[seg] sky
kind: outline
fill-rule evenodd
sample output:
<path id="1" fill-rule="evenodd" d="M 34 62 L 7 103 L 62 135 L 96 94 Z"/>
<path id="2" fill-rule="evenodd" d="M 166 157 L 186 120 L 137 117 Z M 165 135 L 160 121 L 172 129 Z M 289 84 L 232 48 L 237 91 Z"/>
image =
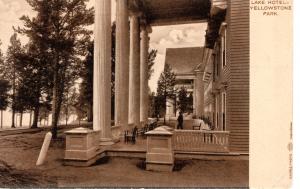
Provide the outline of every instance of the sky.
<path id="1" fill-rule="evenodd" d="M 205 37 L 206 23 L 202 23 L 200 24 L 190 24 L 182 25 L 164 26 L 160 26 L 152 27 L 152 32 L 150 35 L 150 49 L 157 49 L 158 51 L 154 66 L 154 74 L 149 82 L 149 86 L 152 91 L 155 92 L 157 87 L 157 82 L 160 75 L 164 67 L 165 56 L 166 48 L 174 48 L 189 47 L 204 46 Z M 4 54 L 5 53 L 9 44 L 10 37 L 13 33 L 13 26 L 15 27 L 22 26 L 22 22 L 18 19 L 23 15 L 27 15 L 32 17 L 36 14 L 27 3 L 26 0 L 0 0 L 0 40 L 2 44 L 0 48 Z M 115 2 L 116 1 L 112 0 L 112 20 L 115 20 Z M 24 36 L 19 36 L 19 37 L 24 45 L 28 40 Z M 88 8 L 94 5 L 95 0 L 90 0 L 88 3 Z"/>
<path id="2" fill-rule="evenodd" d="M 150 35 L 150 49 L 157 49 L 158 52 L 154 67 L 154 73 L 149 83 L 150 88 L 152 91 L 156 91 L 157 81 L 162 70 L 163 70 L 165 57 L 166 48 L 191 47 L 200 46 L 204 46 L 204 38 L 206 27 L 206 23 L 200 24 L 194 24 L 178 25 L 168 26 L 152 27 L 153 32 Z M 6 52 L 9 42 L 10 37 L 13 33 L 12 27 L 22 26 L 22 22 L 18 19 L 23 15 L 35 16 L 35 14 L 25 0 L 0 0 L 0 39 L 2 43 L 1 48 L 2 52 Z M 112 1 L 112 20 L 116 19 L 115 18 L 115 1 Z M 23 44 L 27 42 L 27 40 L 25 37 L 19 36 Z M 88 6 L 90 7 L 94 5 L 94 0 L 90 0 Z"/>

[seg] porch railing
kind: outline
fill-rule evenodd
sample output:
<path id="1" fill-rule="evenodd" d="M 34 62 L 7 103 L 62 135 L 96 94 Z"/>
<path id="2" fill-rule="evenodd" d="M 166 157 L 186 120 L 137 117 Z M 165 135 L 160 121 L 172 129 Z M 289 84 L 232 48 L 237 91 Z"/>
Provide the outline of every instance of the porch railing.
<path id="1" fill-rule="evenodd" d="M 121 133 L 121 126 L 112 126 L 111 129 L 113 139 L 120 139 Z"/>
<path id="2" fill-rule="evenodd" d="M 175 130 L 174 133 L 172 140 L 173 140 L 173 146 L 174 150 L 178 151 L 197 152 L 229 152 L 229 131 L 209 131 L 181 130 Z"/>

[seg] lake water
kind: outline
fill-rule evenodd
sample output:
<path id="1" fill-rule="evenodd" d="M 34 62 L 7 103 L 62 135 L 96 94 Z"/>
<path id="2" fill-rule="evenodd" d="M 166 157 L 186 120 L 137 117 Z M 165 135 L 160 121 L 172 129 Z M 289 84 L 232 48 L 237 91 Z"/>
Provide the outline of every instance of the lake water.
<path id="1" fill-rule="evenodd" d="M 12 120 L 12 115 L 11 111 L 3 111 L 3 127 L 2 129 L 6 129 L 11 128 Z M 22 128 L 29 128 L 30 120 L 30 114 L 28 113 L 24 113 L 23 116 L 22 124 Z M 15 123 L 16 127 L 20 127 L 20 114 L 15 114 Z M 75 120 L 76 120 L 77 115 L 71 115 L 68 121 L 69 124 Z M 42 119 L 41 126 L 45 126 L 47 125 L 47 121 Z M 52 117 L 51 114 L 49 115 L 48 124 L 51 124 Z M 66 121 L 61 121 L 62 124 L 66 123 L 64 122 Z M 33 116 L 32 114 L 32 118 L 33 120 Z M 39 125 L 40 127 L 40 123 L 38 123 Z M 0 116 L 1 118 L 1 114 Z M 0 128 L 1 129 L 1 126 Z"/>

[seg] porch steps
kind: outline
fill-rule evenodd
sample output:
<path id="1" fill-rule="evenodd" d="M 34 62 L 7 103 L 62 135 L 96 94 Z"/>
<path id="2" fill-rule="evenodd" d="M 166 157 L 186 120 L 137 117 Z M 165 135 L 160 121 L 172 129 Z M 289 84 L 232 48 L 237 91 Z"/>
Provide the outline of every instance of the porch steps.
<path id="1" fill-rule="evenodd" d="M 64 161 L 64 165 L 68 166 L 72 166 L 83 167 L 90 166 L 95 163 L 99 160 L 106 157 L 113 157 L 132 158 L 136 158 L 145 159 L 146 157 L 146 150 L 132 150 L 116 149 L 104 148 L 97 150 L 97 154 L 95 157 L 88 161 L 70 160 L 66 160 Z M 187 160 L 191 159 L 200 160 L 213 160 L 217 161 L 232 160 L 249 160 L 249 155 L 247 154 L 231 153 L 222 153 L 200 152 L 193 152 L 175 151 L 175 159 L 178 160 Z"/>
<path id="2" fill-rule="evenodd" d="M 231 152 L 227 153 L 223 153 L 205 152 L 191 152 L 179 151 L 175 151 L 175 158 L 178 159 L 189 159 L 208 160 L 249 160 L 249 154 L 243 154 Z"/>
<path id="3" fill-rule="evenodd" d="M 249 160 L 249 155 L 247 154 L 233 153 L 223 153 L 203 152 L 193 152 L 175 151 L 175 158 L 180 160 L 181 159 L 189 159 L 208 160 Z M 106 151 L 106 155 L 110 157 L 118 157 L 137 158 L 146 158 L 146 150 L 133 150 L 107 149 Z"/>
<path id="4" fill-rule="evenodd" d="M 99 160 L 107 156 L 105 150 L 106 149 L 98 149 L 96 153 L 98 155 L 96 155 L 91 159 L 87 161 L 85 160 L 79 160 L 73 159 L 75 160 L 69 159 L 65 159 L 63 163 L 64 166 L 69 166 L 82 167 L 86 167 L 90 166 L 94 164 Z"/>
<path id="5" fill-rule="evenodd" d="M 110 149 L 106 150 L 106 152 L 107 156 L 112 157 L 121 157 L 138 158 L 146 158 L 146 150 L 131 150 L 133 149 L 129 150 L 113 149 Z"/>

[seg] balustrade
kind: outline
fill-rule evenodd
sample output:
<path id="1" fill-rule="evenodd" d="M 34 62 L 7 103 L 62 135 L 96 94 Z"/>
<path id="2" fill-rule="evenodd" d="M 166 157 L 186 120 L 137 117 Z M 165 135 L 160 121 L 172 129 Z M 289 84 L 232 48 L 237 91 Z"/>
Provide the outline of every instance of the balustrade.
<path id="1" fill-rule="evenodd" d="M 173 144 L 174 150 L 178 151 L 197 152 L 229 152 L 229 147 L 228 149 L 229 143 L 229 132 L 227 131 L 208 131 L 180 130 L 175 130 L 174 133 L 172 140 L 173 140 Z"/>

